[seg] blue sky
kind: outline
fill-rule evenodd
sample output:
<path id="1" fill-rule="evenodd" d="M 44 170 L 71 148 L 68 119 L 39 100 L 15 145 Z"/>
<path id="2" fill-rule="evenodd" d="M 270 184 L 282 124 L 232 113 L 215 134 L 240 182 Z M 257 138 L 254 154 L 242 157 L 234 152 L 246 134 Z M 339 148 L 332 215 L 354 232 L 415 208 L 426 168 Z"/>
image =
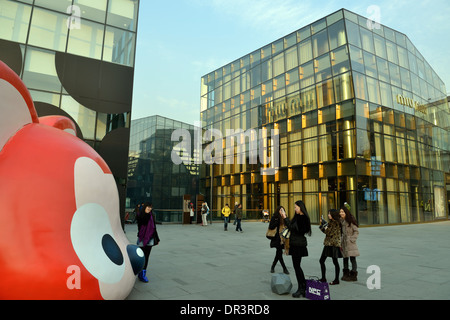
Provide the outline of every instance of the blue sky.
<path id="1" fill-rule="evenodd" d="M 140 0 L 140 6 L 132 114 L 132 119 L 138 119 L 156 114 L 192 124 L 199 119 L 201 77 L 212 71 L 311 23 L 339 9 L 344 8 L 367 17 L 371 17 L 372 12 L 368 12 L 369 7 L 375 5 L 380 8 L 380 23 L 406 34 L 445 83 L 450 94 L 450 0 L 444 0 L 367 0 L 354 1 L 320 0 L 168 0 L 164 1 L 148 0 Z"/>

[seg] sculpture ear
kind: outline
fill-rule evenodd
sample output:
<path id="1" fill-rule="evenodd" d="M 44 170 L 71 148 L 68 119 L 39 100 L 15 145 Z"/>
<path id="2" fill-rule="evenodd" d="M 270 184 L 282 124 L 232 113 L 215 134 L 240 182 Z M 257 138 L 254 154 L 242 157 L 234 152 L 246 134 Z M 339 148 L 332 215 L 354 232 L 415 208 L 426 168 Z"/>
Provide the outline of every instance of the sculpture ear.
<path id="1" fill-rule="evenodd" d="M 22 81 L 15 72 L 10 69 L 6 64 L 0 61 L 0 143 L 0 152 L 11 137 L 24 126 L 31 123 L 38 123 L 39 121 L 30 93 Z"/>
<path id="2" fill-rule="evenodd" d="M 58 115 L 53 115 L 55 116 L 48 116 L 40 117 L 39 119 L 39 123 L 53 127 L 67 132 L 75 136 L 77 135 L 75 123 L 74 125 L 73 121 L 66 117 Z"/>

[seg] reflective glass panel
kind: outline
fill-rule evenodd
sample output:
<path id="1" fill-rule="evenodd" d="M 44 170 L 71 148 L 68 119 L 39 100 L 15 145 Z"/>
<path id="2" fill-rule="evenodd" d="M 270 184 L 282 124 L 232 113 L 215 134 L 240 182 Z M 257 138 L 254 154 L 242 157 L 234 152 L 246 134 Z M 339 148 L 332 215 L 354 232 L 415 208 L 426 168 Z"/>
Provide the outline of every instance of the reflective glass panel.
<path id="1" fill-rule="evenodd" d="M 28 42 L 29 44 L 41 47 L 58 51 L 65 51 L 68 29 L 67 24 L 68 18 L 66 15 L 37 8 L 35 8 L 33 12 L 29 38 Z"/>
<path id="2" fill-rule="evenodd" d="M 96 1 L 88 0 L 74 0 L 74 5 L 80 7 L 81 11 L 81 18 L 86 19 L 93 20 L 98 22 L 105 23 L 106 17 L 106 12 L 107 0 L 94 0 Z"/>
<path id="3" fill-rule="evenodd" d="M 80 104 L 71 97 L 66 95 L 62 96 L 61 108 L 65 111 L 76 121 L 80 128 L 85 139 L 95 139 L 95 134 L 96 112 L 87 108 Z"/>
<path id="4" fill-rule="evenodd" d="M 303 64 L 311 60 L 312 60 L 313 56 L 312 55 L 312 47 L 311 40 L 309 39 L 299 44 L 299 49 L 298 51 L 300 64 Z"/>
<path id="5" fill-rule="evenodd" d="M 137 14 L 138 6 L 138 2 L 133 0 L 109 0 L 108 12 L 107 17 L 107 24 L 126 29 L 132 31 L 136 31 Z"/>
<path id="6" fill-rule="evenodd" d="M 70 53 L 96 59 L 101 59 L 102 49 L 104 30 L 104 26 L 97 23 L 92 22 L 85 20 L 81 20 L 81 27 L 78 29 L 72 29 L 70 32 L 67 52 Z"/>
<path id="7" fill-rule="evenodd" d="M 329 48 L 327 31 L 326 29 L 322 31 L 321 31 L 313 36 L 312 38 L 313 48 L 314 57 L 317 57 L 329 51 Z"/>
<path id="8" fill-rule="evenodd" d="M 35 0 L 35 5 L 42 6 L 42 7 L 66 13 L 71 13 L 70 8 L 69 8 L 72 4 L 72 0 L 60 0 L 56 1 L 52 0 Z"/>
<path id="9" fill-rule="evenodd" d="M 4 0 L 0 0 L 0 26 L 1 24 L 0 33 L 0 38 L 21 43 L 25 43 L 26 41 L 31 11 L 31 6 L 27 5 Z"/>
<path id="10" fill-rule="evenodd" d="M 332 50 L 345 44 L 346 42 L 346 38 L 344 25 L 344 21 L 342 20 L 341 20 L 328 28 L 328 33 L 330 45 L 330 50 Z"/>
<path id="11" fill-rule="evenodd" d="M 331 57 L 331 62 L 333 73 L 333 75 L 335 75 L 348 71 L 350 68 L 349 58 L 348 47 L 344 46 L 337 49 L 330 53 Z"/>
<path id="12" fill-rule="evenodd" d="M 24 68 L 23 79 L 27 87 L 31 89 L 38 89 L 48 91 L 57 92 L 61 92 L 61 84 L 59 80 L 55 66 L 55 54 L 46 50 L 28 47 L 25 59 L 25 64 Z"/>

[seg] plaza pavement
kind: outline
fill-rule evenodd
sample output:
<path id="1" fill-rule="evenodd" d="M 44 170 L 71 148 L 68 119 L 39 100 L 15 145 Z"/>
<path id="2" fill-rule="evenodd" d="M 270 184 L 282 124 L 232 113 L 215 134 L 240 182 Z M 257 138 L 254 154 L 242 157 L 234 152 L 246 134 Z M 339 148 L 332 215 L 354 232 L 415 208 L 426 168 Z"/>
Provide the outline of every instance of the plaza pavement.
<path id="1" fill-rule="evenodd" d="M 264 236 L 269 223 L 242 221 L 243 233 L 237 233 L 232 224 L 228 226 L 228 231 L 223 231 L 223 222 L 215 222 L 205 227 L 196 224 L 188 225 L 168 224 L 156 225 L 161 240 L 160 244 L 152 249 L 148 270 L 149 283 L 144 283 L 137 280 L 128 300 L 301 300 L 293 298 L 291 294 L 279 295 L 272 292 L 270 286 L 271 276 L 270 269 L 276 250 L 269 247 L 269 240 Z M 331 300 L 450 300 L 450 221 L 434 223 L 361 228 L 357 243 L 361 254 L 357 259 L 359 273 L 357 282 L 342 282 L 338 285 L 330 286 Z M 303 258 L 302 267 L 307 278 L 314 276 L 320 277 L 319 259 L 322 251 L 324 234 L 313 224 L 313 234 L 308 240 L 309 257 Z M 368 267 L 373 265 L 379 266 L 381 288 L 369 290 L 366 282 L 374 273 L 367 273 Z M 131 243 L 136 243 L 137 224 L 125 225 L 126 234 Z M 284 256 L 293 284 L 291 293 L 296 291 L 297 286 L 290 256 Z M 328 281 L 334 280 L 334 267 L 331 259 L 326 259 Z M 283 272 L 279 263 L 274 272 Z M 340 262 L 342 277 L 342 258 Z"/>

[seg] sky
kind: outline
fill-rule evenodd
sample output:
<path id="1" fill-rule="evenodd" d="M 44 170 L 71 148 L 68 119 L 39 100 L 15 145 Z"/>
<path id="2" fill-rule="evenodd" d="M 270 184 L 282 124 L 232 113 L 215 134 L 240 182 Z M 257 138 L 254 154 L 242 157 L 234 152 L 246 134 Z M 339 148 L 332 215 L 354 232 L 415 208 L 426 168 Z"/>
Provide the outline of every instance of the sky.
<path id="1" fill-rule="evenodd" d="M 358 0 L 197 0 L 140 0 L 132 112 L 132 120 L 157 115 L 192 124 L 200 120 L 200 91 L 201 77 L 231 62 L 326 16 L 342 8 L 347 9 L 363 16 L 377 20 L 382 24 L 406 34 L 412 42 L 444 82 L 450 96 L 450 0 L 444 0 Z M 377 5 L 378 13 L 371 9 Z"/>

